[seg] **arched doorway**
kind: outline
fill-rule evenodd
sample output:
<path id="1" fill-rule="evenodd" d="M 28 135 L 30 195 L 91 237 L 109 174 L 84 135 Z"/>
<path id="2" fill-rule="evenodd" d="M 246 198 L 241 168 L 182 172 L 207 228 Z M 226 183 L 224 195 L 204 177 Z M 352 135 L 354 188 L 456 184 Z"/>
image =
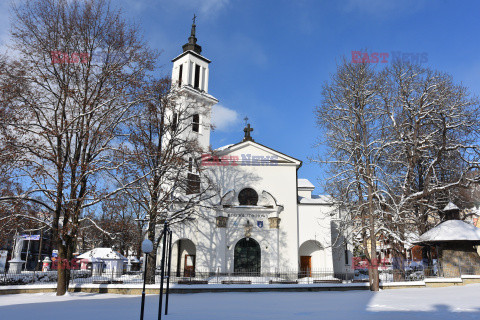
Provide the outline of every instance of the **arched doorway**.
<path id="1" fill-rule="evenodd" d="M 261 251 L 260 246 L 257 241 L 251 238 L 243 238 L 237 242 L 234 251 L 234 273 L 248 275 L 257 276 L 260 274 L 261 266 Z"/>
<path id="2" fill-rule="evenodd" d="M 178 240 L 173 243 L 172 248 L 172 271 L 175 271 L 177 277 L 195 277 L 196 250 L 196 246 L 191 240 L 182 238 Z"/>
<path id="3" fill-rule="evenodd" d="M 325 262 L 324 249 L 322 245 L 318 241 L 314 240 L 308 240 L 303 243 L 299 248 L 300 268 L 300 277 L 312 277 L 312 269 L 314 272 L 323 271 L 321 269 L 325 268 Z"/>

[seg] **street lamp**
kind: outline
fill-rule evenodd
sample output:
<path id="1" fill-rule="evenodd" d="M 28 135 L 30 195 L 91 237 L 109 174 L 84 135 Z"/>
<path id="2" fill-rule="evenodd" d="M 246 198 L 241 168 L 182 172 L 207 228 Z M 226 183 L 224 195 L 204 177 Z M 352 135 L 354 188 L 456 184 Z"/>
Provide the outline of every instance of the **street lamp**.
<path id="1" fill-rule="evenodd" d="M 144 274 L 142 296 L 141 309 L 140 320 L 143 320 L 144 316 L 145 293 L 146 276 L 147 272 L 148 256 L 149 253 L 153 251 L 153 243 L 149 239 L 145 239 L 142 243 L 142 251 L 143 251 L 145 255 L 144 256 L 145 263 L 144 264 Z"/>
<path id="2" fill-rule="evenodd" d="M 165 221 L 164 226 L 162 233 L 157 242 L 157 246 L 161 239 L 163 239 L 162 254 L 161 264 L 160 269 L 160 292 L 159 299 L 158 320 L 161 320 L 161 315 L 163 300 L 163 284 L 165 277 L 167 280 L 166 294 L 165 307 L 165 315 L 169 314 L 168 313 L 169 291 L 170 282 L 171 264 L 172 238 L 172 231 L 168 225 L 168 221 Z"/>

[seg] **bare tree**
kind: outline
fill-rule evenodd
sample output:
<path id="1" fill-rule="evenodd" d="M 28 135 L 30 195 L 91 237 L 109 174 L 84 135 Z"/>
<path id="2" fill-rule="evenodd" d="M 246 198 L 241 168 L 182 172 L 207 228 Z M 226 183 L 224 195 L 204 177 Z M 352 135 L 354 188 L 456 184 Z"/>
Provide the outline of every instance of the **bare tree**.
<path id="1" fill-rule="evenodd" d="M 317 108 L 317 121 L 325 131 L 323 137 L 328 147 L 328 156 L 318 161 L 328 165 L 330 177 L 327 186 L 334 198 L 346 211 L 344 224 L 352 233 L 351 238 L 360 240 L 359 244 L 374 270 L 369 270 L 371 288 L 378 291 L 378 272 L 375 276 L 376 254 L 376 241 L 381 238 L 390 241 L 395 257 L 404 258 L 405 250 L 415 236 L 425 232 L 441 219 L 442 209 L 449 201 L 457 200 L 462 190 L 478 183 L 479 150 L 478 139 L 480 121 L 477 100 L 469 96 L 466 88 L 455 84 L 449 75 L 426 68 L 397 62 L 378 73 L 368 64 L 352 64 L 345 62 L 339 67 L 331 82 L 324 87 L 322 105 Z"/>
<path id="2" fill-rule="evenodd" d="M 129 147 L 125 149 L 124 156 L 130 164 L 119 177 L 128 177 L 127 181 L 134 181 L 127 190 L 129 198 L 138 205 L 144 218 L 148 218 L 147 236 L 154 244 L 154 250 L 149 256 L 147 278 L 150 283 L 154 283 L 154 278 L 159 231 L 166 221 L 170 224 L 184 223 L 198 216 L 200 207 L 207 206 L 207 200 L 213 197 L 214 185 L 201 169 L 199 159 L 203 151 L 198 142 L 197 135 L 192 131 L 192 127 L 203 125 L 196 122 L 200 113 L 208 112 L 199 104 L 180 91 L 176 86 L 171 87 L 171 81 L 168 77 L 152 82 L 148 91 L 152 95 L 136 107 L 136 116 L 132 118 L 129 128 Z"/>
<path id="3" fill-rule="evenodd" d="M 386 155 L 383 164 L 383 180 L 381 194 L 388 209 L 384 211 L 390 217 L 388 225 L 385 230 L 397 244 L 408 244 L 413 235 L 421 235 L 440 221 L 442 210 L 449 201 L 461 200 L 462 190 L 478 183 L 478 176 L 471 174 L 479 165 L 479 156 L 478 137 L 480 121 L 478 114 L 478 101 L 470 97 L 466 88 L 453 82 L 450 75 L 415 65 L 397 62 L 384 70 L 380 76 L 385 86 L 382 92 L 385 109 L 388 115 Z"/>
<path id="4" fill-rule="evenodd" d="M 51 224 L 55 246 L 58 250 L 60 260 L 72 258 L 84 208 L 98 204 L 102 199 L 119 190 L 108 190 L 108 183 L 102 182 L 107 172 L 118 170 L 123 164 L 122 159 L 113 158 L 114 151 L 121 147 L 124 124 L 129 115 L 130 109 L 142 99 L 139 95 L 148 72 L 153 69 L 156 56 L 142 39 L 138 28 L 127 23 L 118 11 L 112 9 L 108 1 L 100 0 L 38 0 L 25 2 L 12 8 L 13 15 L 12 38 L 18 57 L 9 63 L 8 72 L 2 75 L 20 86 L 10 107 L 15 109 L 15 116 L 2 124 L 6 129 L 8 145 L 20 155 L 15 168 L 16 178 L 22 181 L 27 191 L 15 197 L 4 197 L 3 200 L 16 199 L 36 203 L 51 215 Z M 69 271 L 59 267 L 57 295 L 63 295 L 66 291 L 69 279 Z M 100 192 L 101 189 L 109 191 L 105 194 Z"/>
<path id="5" fill-rule="evenodd" d="M 122 191 L 109 198 L 102 201 L 101 208 L 94 211 L 87 210 L 83 215 L 83 222 L 81 225 L 79 233 L 80 242 L 77 249 L 82 252 L 98 247 L 111 247 L 118 251 L 123 255 L 127 256 L 134 255 L 139 257 L 141 244 L 143 235 L 140 222 L 136 221 L 139 217 L 141 212 L 136 204 L 132 202 L 125 191 Z"/>
<path id="6" fill-rule="evenodd" d="M 378 204 L 375 197 L 377 180 L 376 174 L 382 148 L 381 130 L 384 120 L 379 105 L 379 87 L 375 71 L 371 65 L 366 63 L 352 64 L 345 60 L 337 68 L 337 73 L 332 76 L 331 82 L 324 85 L 322 94 L 323 98 L 322 103 L 316 110 L 316 119 L 323 132 L 321 143 L 326 143 L 328 148 L 328 155 L 315 160 L 328 165 L 330 176 L 327 187 L 340 207 L 346 212 L 348 221 L 358 223 L 356 230 L 360 233 L 362 249 L 369 262 L 370 288 L 375 291 L 379 291 L 378 266 L 376 254 L 376 244 Z"/>
<path id="7" fill-rule="evenodd" d="M 0 124 L 0 197 L 12 197 L 15 195 L 23 193 L 23 187 L 19 182 L 14 180 L 14 170 L 19 157 L 18 151 L 11 147 L 12 142 L 8 140 L 8 129 L 4 124 L 13 119 L 16 111 L 12 106 L 18 92 L 22 87 L 11 78 L 2 77 L 0 80 L 0 119 L 4 119 Z M 42 223 L 34 220 L 39 212 L 38 205 L 25 203 L 16 199 L 11 199 L 7 201 L 0 202 L 0 247 L 6 248 L 9 241 L 13 239 L 16 233 L 29 229 L 32 229 Z M 0 74 L 6 73 L 8 68 L 6 57 L 0 57 Z"/>

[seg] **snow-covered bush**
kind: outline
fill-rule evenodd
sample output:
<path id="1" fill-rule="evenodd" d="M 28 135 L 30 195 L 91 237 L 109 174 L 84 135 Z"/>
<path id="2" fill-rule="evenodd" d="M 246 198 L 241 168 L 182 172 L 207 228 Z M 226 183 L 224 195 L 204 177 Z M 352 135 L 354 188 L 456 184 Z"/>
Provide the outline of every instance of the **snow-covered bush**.
<path id="1" fill-rule="evenodd" d="M 53 283 L 57 282 L 57 278 L 58 276 L 57 271 L 37 272 L 30 271 L 26 271 L 19 274 L 0 274 L 0 286 L 13 285 L 22 285 L 40 282 L 41 283 Z M 87 270 L 77 270 L 74 272 L 72 272 L 71 277 L 72 279 L 81 278 L 87 278 L 91 276 L 91 271 Z"/>

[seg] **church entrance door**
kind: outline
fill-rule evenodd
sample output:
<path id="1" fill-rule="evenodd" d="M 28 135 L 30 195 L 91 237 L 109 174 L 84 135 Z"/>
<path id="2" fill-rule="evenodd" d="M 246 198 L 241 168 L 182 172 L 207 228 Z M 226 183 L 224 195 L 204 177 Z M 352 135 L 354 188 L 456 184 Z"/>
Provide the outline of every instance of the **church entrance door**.
<path id="1" fill-rule="evenodd" d="M 184 273 L 184 277 L 195 277 L 195 260 L 196 256 L 194 255 L 185 255 Z"/>
<path id="2" fill-rule="evenodd" d="M 251 238 L 243 238 L 237 242 L 234 251 L 234 273 L 238 274 L 254 276 L 259 276 L 261 268 L 261 252 L 260 247 L 257 241 Z"/>
<path id="3" fill-rule="evenodd" d="M 301 277 L 311 277 L 311 256 L 301 256 L 300 259 L 300 265 Z"/>

